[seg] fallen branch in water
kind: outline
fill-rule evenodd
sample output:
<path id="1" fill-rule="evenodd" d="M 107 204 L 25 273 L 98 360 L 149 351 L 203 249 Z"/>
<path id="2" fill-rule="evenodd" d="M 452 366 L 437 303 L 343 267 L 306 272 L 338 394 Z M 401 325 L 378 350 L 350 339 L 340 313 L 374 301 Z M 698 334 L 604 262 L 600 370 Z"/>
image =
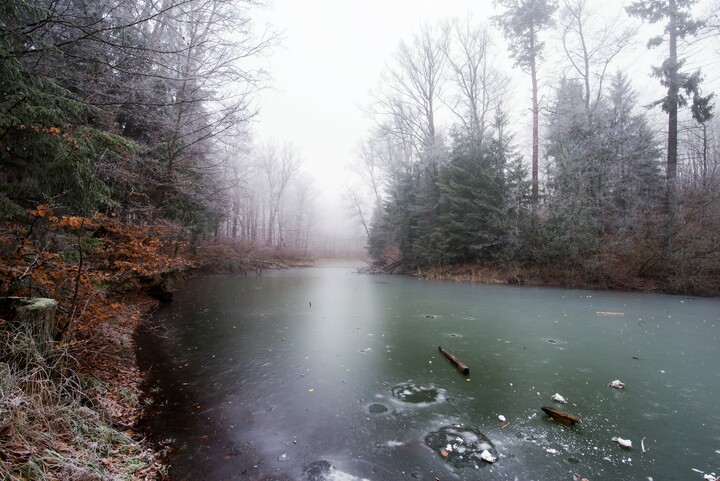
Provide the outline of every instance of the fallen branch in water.
<path id="1" fill-rule="evenodd" d="M 469 367 L 458 359 L 458 358 L 441 347 L 439 346 L 438 348 L 441 353 L 450 360 L 453 365 L 460 371 L 465 375 L 469 375 Z"/>
<path id="2" fill-rule="evenodd" d="M 541 409 L 552 418 L 564 424 L 571 425 L 583 423 L 582 419 L 572 414 L 556 409 L 556 408 L 544 406 Z"/>

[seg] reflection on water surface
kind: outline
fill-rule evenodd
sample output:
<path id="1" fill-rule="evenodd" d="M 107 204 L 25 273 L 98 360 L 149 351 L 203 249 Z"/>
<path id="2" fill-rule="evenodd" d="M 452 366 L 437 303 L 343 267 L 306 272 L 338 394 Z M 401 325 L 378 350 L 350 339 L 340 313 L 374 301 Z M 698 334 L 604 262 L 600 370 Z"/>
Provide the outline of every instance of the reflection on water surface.
<path id="1" fill-rule="evenodd" d="M 158 409 L 148 423 L 159 439 L 171 439 L 174 450 L 172 479 L 369 480 L 530 480 L 571 479 L 574 472 L 595 481 L 605 479 L 703 479 L 698 472 L 720 472 L 720 387 L 719 300 L 645 294 L 490 286 L 359 275 L 354 269 L 325 267 L 271 273 L 262 277 L 207 277 L 191 280 L 154 319 L 168 334 L 163 338 L 141 335 L 140 359 L 152 372 L 150 391 Z M 582 417 L 583 423 L 569 428 L 552 420 L 539 409 L 546 404 Z M 463 376 L 437 351 L 440 344 L 470 366 L 470 376 Z M 627 450 L 611 440 L 614 436 L 632 440 L 634 446 Z M 607 384 L 617 378 L 626 383 L 625 389 L 613 389 Z M 483 450 L 498 458 L 493 464 L 480 459 Z M 552 394 L 560 393 L 568 404 L 554 403 Z"/>

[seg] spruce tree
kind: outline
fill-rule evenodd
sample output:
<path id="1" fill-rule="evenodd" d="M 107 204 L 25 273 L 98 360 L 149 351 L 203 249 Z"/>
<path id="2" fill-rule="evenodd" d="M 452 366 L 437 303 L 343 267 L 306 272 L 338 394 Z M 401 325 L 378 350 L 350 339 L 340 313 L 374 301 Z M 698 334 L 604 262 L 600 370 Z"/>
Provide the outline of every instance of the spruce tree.
<path id="1" fill-rule="evenodd" d="M 667 90 L 667 95 L 656 102 L 668 115 L 668 132 L 666 174 L 667 184 L 667 201 L 670 205 L 674 200 L 677 172 L 678 118 L 678 109 L 687 105 L 690 99 L 692 100 L 692 115 L 701 124 L 712 118 L 712 94 L 703 97 L 700 86 L 702 77 L 699 69 L 691 74 L 682 71 L 685 60 L 678 57 L 677 45 L 678 39 L 684 39 L 697 33 L 703 26 L 703 22 L 692 18 L 690 8 L 697 2 L 693 0 L 641 0 L 633 3 L 625 9 L 630 15 L 639 17 L 651 23 L 666 21 L 664 35 L 652 38 L 648 43 L 648 48 L 659 46 L 666 40 L 668 47 L 668 56 L 660 67 L 653 67 L 653 74 Z"/>

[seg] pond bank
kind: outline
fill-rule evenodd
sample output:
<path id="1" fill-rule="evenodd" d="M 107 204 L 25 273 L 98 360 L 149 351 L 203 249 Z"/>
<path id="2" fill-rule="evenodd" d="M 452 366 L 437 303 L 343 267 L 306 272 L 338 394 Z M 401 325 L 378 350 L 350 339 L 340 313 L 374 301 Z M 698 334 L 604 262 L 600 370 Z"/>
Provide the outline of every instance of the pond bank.
<path id="1" fill-rule="evenodd" d="M 58 343 L 46 335 L 46 330 L 22 317 L 18 323 L 11 312 L 0 313 L 0 328 L 0 411 L 3 415 L 0 421 L 0 478 L 9 480 L 34 479 L 69 479 L 87 481 L 110 479 L 162 479 L 165 468 L 157 454 L 148 447 L 142 434 L 134 427 L 143 407 L 140 385 L 143 375 L 136 367 L 132 337 L 134 330 L 156 305 L 154 300 L 142 294 L 134 294 L 115 299 L 116 311 L 123 318 L 106 319 L 70 342 Z M 52 302 L 53 308 L 48 315 L 54 315 L 55 300 L 43 300 Z"/>
<path id="2" fill-rule="evenodd" d="M 202 269 L 170 271 L 137 278 L 125 284 L 123 293 L 107 294 L 107 308 L 99 312 L 94 321 L 63 342 L 53 341 L 54 335 L 44 336 L 46 329 L 29 322 L 16 323 L 6 311 L 0 312 L 0 410 L 0 478 L 11 481 L 25 479 L 72 479 L 86 481 L 117 480 L 158 480 L 167 478 L 166 446 L 151 441 L 142 430 L 140 421 L 146 411 L 157 401 L 146 387 L 147 370 L 142 369 L 138 361 L 136 340 L 138 331 L 148 329 L 150 319 L 162 299 L 172 298 L 171 292 L 189 277 L 223 269 L 206 263 Z M 272 260 L 262 260 L 262 268 L 280 268 L 286 265 Z"/>
<path id="3" fill-rule="evenodd" d="M 705 296 L 703 297 L 719 295 L 710 287 L 699 284 L 691 288 L 678 288 L 677 286 L 667 285 L 659 280 L 629 275 L 594 275 L 586 271 L 561 269 L 551 266 L 538 266 L 508 267 L 490 264 L 462 264 L 423 268 L 392 264 L 384 267 L 373 266 L 367 269 L 368 273 L 406 275 L 427 280 L 453 280 L 451 281 L 499 285 L 503 284 L 597 290 L 632 291 Z"/>

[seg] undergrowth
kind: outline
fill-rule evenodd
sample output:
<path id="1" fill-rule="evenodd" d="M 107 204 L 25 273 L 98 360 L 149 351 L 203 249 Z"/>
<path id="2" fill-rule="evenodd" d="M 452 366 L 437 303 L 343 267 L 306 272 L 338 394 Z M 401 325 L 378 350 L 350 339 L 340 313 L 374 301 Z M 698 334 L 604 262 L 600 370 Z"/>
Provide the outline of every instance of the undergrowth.
<path id="1" fill-rule="evenodd" d="M 94 409 L 83 387 L 84 382 L 72 368 L 75 363 L 67 346 L 50 342 L 40 344 L 25 328 L 13 326 L 0 331 L 0 479 L 10 481 L 31 480 L 66 480 L 87 481 L 117 479 L 136 479 L 133 475 L 145 465 L 146 454 L 141 446 L 125 433 L 111 427 L 100 410 Z M 121 475 L 111 475 L 110 463 L 120 463 L 129 468 Z"/>

